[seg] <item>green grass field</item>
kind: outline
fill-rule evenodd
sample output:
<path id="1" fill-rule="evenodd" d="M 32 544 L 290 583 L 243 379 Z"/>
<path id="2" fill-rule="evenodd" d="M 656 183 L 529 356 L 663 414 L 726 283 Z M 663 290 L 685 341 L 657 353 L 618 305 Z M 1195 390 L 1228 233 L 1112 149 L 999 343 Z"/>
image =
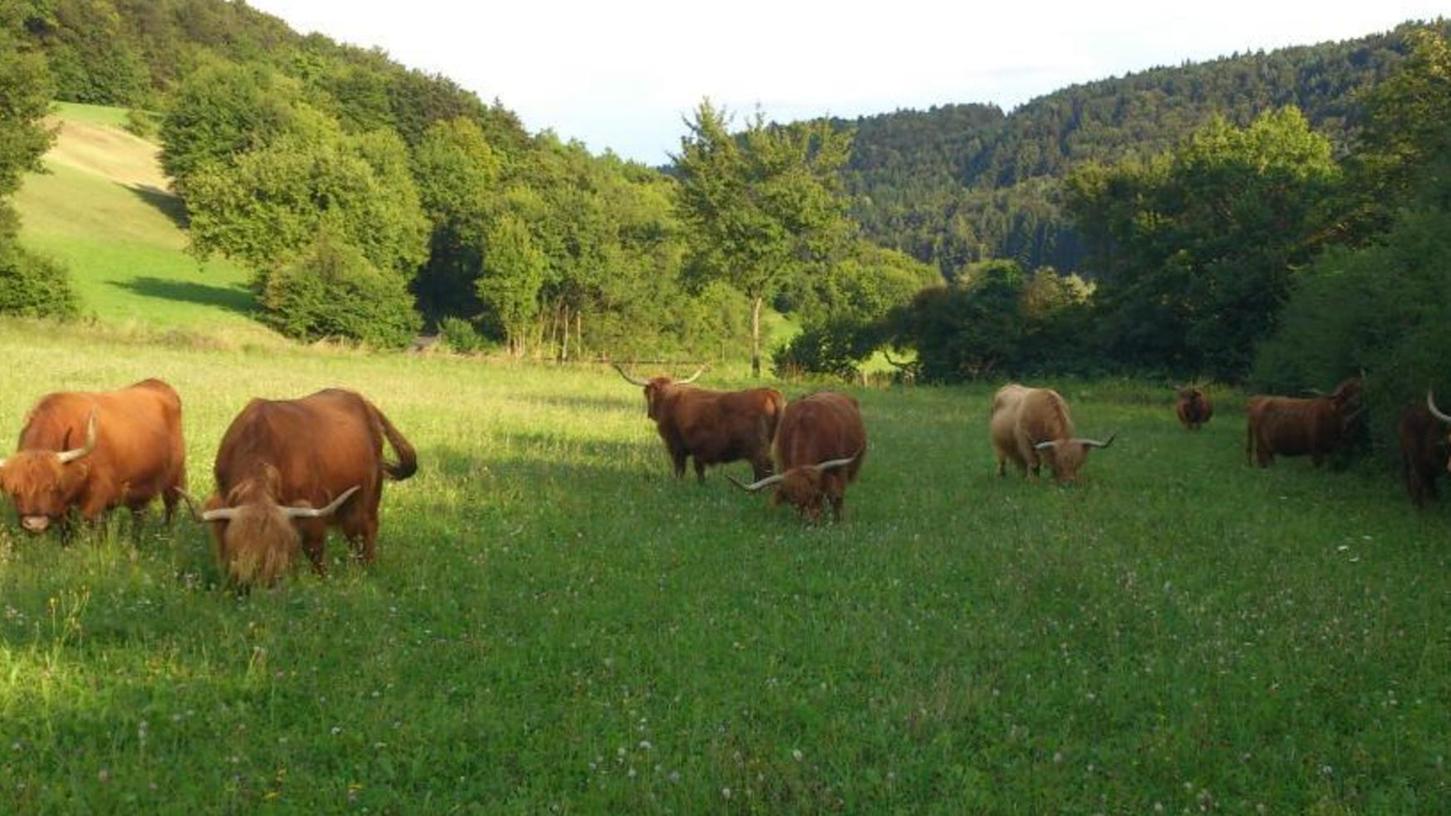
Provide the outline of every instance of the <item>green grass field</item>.
<path id="1" fill-rule="evenodd" d="M 1434 813 L 1451 811 L 1451 507 L 1415 513 L 1386 473 L 1318 471 L 1291 459 L 1264 473 L 1244 466 L 1240 420 L 1230 404 L 1198 435 L 1178 428 L 1163 391 L 1131 384 L 1063 385 L 1084 433 L 1120 432 L 1117 444 L 1093 457 L 1078 488 L 997 479 L 985 431 L 989 388 L 859 391 L 873 444 L 841 525 L 813 528 L 710 475 L 705 487 L 673 479 L 638 392 L 604 369 L 515 366 L 449 358 L 133 345 L 121 334 L 0 322 L 0 416 L 12 433 L 35 398 L 54 388 L 112 388 L 150 375 L 166 378 L 182 393 L 193 492 L 209 490 L 211 457 L 225 426 L 250 396 L 297 396 L 330 384 L 357 387 L 372 397 L 420 450 L 419 476 L 385 489 L 378 562 L 366 570 L 338 560 L 327 581 L 300 571 L 276 590 L 239 597 L 219 589 L 205 532 L 188 523 L 131 530 L 125 518 L 71 544 L 20 536 L 8 508 L 0 532 L 0 813 L 193 813 L 1104 812 Z"/>
<path id="2" fill-rule="evenodd" d="M 171 193 L 157 160 L 157 146 L 121 130 L 122 109 L 59 103 L 52 121 L 59 129 L 56 145 L 45 158 L 46 174 L 29 176 L 15 201 L 22 218 L 22 243 L 64 262 L 71 272 L 85 312 L 108 324 L 155 329 L 204 330 L 254 342 L 270 342 L 276 337 L 249 316 L 253 303 L 244 269 L 225 261 L 199 262 L 185 253 L 184 207 Z"/>

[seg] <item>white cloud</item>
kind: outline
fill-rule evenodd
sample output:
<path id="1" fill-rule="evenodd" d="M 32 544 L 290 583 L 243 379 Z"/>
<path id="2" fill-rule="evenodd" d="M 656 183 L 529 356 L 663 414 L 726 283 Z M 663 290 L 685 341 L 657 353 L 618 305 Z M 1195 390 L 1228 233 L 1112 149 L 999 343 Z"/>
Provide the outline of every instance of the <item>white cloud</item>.
<path id="1" fill-rule="evenodd" d="M 1271 3 L 1240 0 L 1190 4 L 1155 2 L 1050 2 L 977 5 L 909 0 L 870 4 L 752 0 L 707 5 L 664 1 L 464 4 L 443 0 L 411 0 L 407 3 L 348 0 L 250 0 L 255 7 L 282 17 L 295 27 L 358 45 L 382 47 L 404 64 L 447 75 L 488 100 L 497 97 L 535 130 L 544 128 L 651 163 L 662 162 L 684 132 L 680 121 L 704 95 L 741 112 L 759 105 L 773 118 L 791 119 L 828 113 L 847 116 L 954 102 L 994 102 L 1008 108 L 1065 85 L 1162 65 L 1253 50 L 1353 37 L 1384 30 L 1410 18 L 1431 18 L 1447 12 L 1440 4 L 1418 0 Z"/>

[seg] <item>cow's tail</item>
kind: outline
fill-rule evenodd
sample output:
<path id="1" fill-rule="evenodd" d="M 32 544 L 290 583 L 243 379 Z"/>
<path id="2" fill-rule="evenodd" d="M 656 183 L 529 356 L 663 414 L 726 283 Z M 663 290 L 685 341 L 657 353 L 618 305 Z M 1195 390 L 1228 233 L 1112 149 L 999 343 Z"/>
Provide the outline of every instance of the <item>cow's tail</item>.
<path id="1" fill-rule="evenodd" d="M 772 391 L 771 398 L 771 409 L 766 418 L 766 438 L 768 445 L 773 444 L 778 427 L 786 406 L 786 398 L 778 391 Z"/>
<path id="2" fill-rule="evenodd" d="M 374 415 L 384 435 L 397 456 L 397 463 L 383 462 L 382 468 L 386 476 L 395 481 L 407 479 L 417 471 L 416 451 L 406 438 L 397 430 L 383 413 L 375 406 L 371 406 Z"/>

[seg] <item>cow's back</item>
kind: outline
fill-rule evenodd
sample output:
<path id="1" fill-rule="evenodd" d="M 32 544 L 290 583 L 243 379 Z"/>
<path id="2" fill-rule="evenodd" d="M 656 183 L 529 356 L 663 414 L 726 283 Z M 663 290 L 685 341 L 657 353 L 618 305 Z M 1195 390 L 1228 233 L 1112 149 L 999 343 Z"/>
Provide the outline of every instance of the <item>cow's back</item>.
<path id="1" fill-rule="evenodd" d="M 1000 455 L 1016 457 L 1017 450 L 1015 438 L 1015 430 L 1023 397 L 1030 389 L 1015 383 L 1002 386 L 994 395 L 990 418 L 990 437 L 994 447 Z"/>
<path id="2" fill-rule="evenodd" d="M 866 445 L 866 432 L 857 401 L 849 396 L 828 392 L 808 396 L 786 405 L 776 436 L 775 453 L 777 461 L 783 470 L 817 464 L 827 460 L 857 457 L 848 467 L 848 478 L 854 478 L 861 465 Z"/>
<path id="3" fill-rule="evenodd" d="M 342 389 L 329 389 L 296 400 L 251 400 L 223 436 L 215 465 L 215 475 L 219 492 L 224 495 L 244 480 L 258 478 L 263 465 L 275 467 L 281 477 L 279 502 L 287 504 L 302 500 L 318 506 L 357 484 L 368 494 L 374 494 L 381 479 L 382 434 L 373 417 L 371 406 L 357 393 Z"/>
<path id="4" fill-rule="evenodd" d="M 661 434 L 670 434 L 677 438 L 684 449 L 700 461 L 712 464 L 751 458 L 768 449 L 777 427 L 785 401 L 779 391 L 767 388 L 748 389 L 741 391 L 722 391 L 682 386 L 669 398 L 661 424 Z"/>
<path id="5" fill-rule="evenodd" d="M 1055 390 L 1042 388 L 1030 388 L 1023 394 L 1018 408 L 1015 434 L 1032 446 L 1047 441 L 1071 438 L 1074 434 L 1074 427 L 1066 402 Z"/>

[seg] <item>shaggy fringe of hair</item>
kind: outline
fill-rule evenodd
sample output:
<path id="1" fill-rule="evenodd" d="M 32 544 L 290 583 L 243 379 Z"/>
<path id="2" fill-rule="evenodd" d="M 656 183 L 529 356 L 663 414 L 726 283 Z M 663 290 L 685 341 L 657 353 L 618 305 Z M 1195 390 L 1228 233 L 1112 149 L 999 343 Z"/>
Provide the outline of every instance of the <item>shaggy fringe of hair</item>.
<path id="1" fill-rule="evenodd" d="M 300 536 L 291 522 L 279 512 L 247 512 L 230 521 L 223 540 L 238 542 L 239 547 L 224 554 L 228 572 L 233 583 L 241 587 L 271 586 L 287 573 L 300 550 Z"/>

